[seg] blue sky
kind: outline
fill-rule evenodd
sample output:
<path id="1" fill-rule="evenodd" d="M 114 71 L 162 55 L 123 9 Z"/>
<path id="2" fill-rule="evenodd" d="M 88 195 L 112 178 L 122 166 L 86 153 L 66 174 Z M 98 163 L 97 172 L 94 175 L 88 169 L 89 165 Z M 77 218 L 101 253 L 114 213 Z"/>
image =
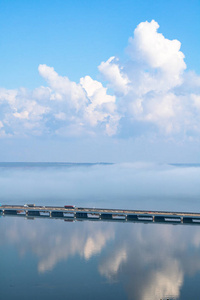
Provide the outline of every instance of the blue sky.
<path id="1" fill-rule="evenodd" d="M 199 37 L 200 27 L 200 1 L 60 1 L 8 1 L 0 1 L 0 114 L 1 146 L 0 161 L 127 161 L 143 160 L 200 162 L 199 156 L 200 77 L 200 41 Z"/>

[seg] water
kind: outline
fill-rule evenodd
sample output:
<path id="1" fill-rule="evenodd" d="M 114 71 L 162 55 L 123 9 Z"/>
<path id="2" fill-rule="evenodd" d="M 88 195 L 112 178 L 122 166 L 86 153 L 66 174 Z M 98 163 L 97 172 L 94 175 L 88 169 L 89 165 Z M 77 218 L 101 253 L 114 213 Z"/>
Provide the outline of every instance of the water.
<path id="1" fill-rule="evenodd" d="M 200 174 L 200 165 L 193 165 L 189 166 L 181 165 L 176 166 L 172 165 L 162 165 L 138 163 L 132 164 L 90 164 L 38 163 L 0 163 L 0 190 L 1 202 L 9 204 L 18 203 L 16 204 L 33 203 L 43 205 L 57 205 L 72 204 L 80 206 L 116 208 L 162 210 L 200 211 L 200 200 L 199 202 L 200 188 L 199 182 Z"/>
<path id="2" fill-rule="evenodd" d="M 175 299 L 199 299 L 200 289 L 199 283 L 200 277 L 200 225 L 178 225 L 85 221 L 67 222 L 57 219 L 27 219 L 23 217 L 1 216 L 0 221 L 0 283 L 1 299 L 100 299 L 132 299 L 136 300 Z M 200 165 L 161 165 L 140 163 L 115 165 L 101 164 L 41 164 L 0 164 L 0 186 L 1 204 L 17 204 L 32 203 L 44 205 L 60 205 L 73 204 L 79 206 L 160 210 L 185 211 L 200 211 L 200 189 L 199 185 L 200 171 Z"/>

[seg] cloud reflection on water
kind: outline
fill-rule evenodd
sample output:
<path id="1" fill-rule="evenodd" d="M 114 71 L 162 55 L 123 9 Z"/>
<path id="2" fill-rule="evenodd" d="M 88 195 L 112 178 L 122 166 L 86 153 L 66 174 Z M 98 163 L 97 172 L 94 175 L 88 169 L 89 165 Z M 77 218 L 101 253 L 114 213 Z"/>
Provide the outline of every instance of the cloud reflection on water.
<path id="1" fill-rule="evenodd" d="M 129 299 L 136 299 L 140 300 L 153 299 L 159 299 L 168 295 L 172 295 L 178 298 L 181 294 L 181 290 L 184 284 L 184 278 L 187 276 L 195 276 L 200 270 L 200 259 L 199 226 L 164 225 L 150 224 L 124 224 L 92 222 L 78 222 L 70 223 L 53 220 L 42 220 L 28 221 L 23 219 L 7 217 L 2 219 L 5 225 L 0 227 L 0 232 L 1 238 L 0 245 L 10 244 L 17 249 L 18 253 L 22 257 L 27 254 L 37 257 L 38 263 L 37 267 L 39 272 L 44 274 L 48 271 L 55 272 L 57 264 L 61 262 L 64 263 L 77 256 L 89 262 L 92 258 L 95 259 L 96 271 L 110 282 L 121 282 Z M 184 299 L 183 294 L 181 299 Z"/>
<path id="2" fill-rule="evenodd" d="M 183 283 L 184 275 L 184 270 L 182 267 L 182 258 L 177 257 L 177 250 L 181 256 L 186 254 L 189 249 L 185 248 L 185 240 L 181 244 L 179 249 L 179 243 L 183 237 L 184 233 L 183 229 L 177 241 L 177 231 L 174 236 L 174 227 L 170 226 L 154 225 L 155 224 L 149 226 L 139 225 L 132 229 L 124 239 L 124 247 L 120 249 L 121 243 L 117 239 L 113 250 L 114 254 L 111 252 L 104 257 L 99 265 L 99 269 L 100 273 L 109 279 L 122 280 L 124 276 L 126 280 L 124 284 L 130 299 L 137 299 L 141 300 L 152 299 L 160 299 L 167 295 L 171 295 L 177 298 L 180 294 L 180 289 Z M 122 253 L 126 260 L 121 260 L 121 265 L 119 268 L 119 258 L 122 257 Z M 112 266 L 118 266 L 115 273 Z"/>

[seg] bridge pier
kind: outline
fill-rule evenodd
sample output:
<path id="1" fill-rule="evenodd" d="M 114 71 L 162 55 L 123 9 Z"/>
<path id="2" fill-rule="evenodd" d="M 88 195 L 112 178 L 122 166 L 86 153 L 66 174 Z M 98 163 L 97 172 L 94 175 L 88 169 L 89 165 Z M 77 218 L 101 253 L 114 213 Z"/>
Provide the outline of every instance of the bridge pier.
<path id="1" fill-rule="evenodd" d="M 112 214 L 106 214 L 102 213 L 104 214 L 101 213 L 101 219 L 112 219 Z"/>
<path id="2" fill-rule="evenodd" d="M 26 215 L 31 216 L 40 216 L 40 212 L 38 211 L 28 211 L 28 214 Z"/>
<path id="3" fill-rule="evenodd" d="M 194 220 L 190 217 L 184 217 L 183 219 L 183 223 L 192 223 L 193 221 Z"/>
<path id="4" fill-rule="evenodd" d="M 165 217 L 163 216 L 154 216 L 154 222 L 165 222 Z"/>
<path id="5" fill-rule="evenodd" d="M 138 221 L 138 216 L 136 215 L 127 215 L 127 220 L 130 221 Z"/>
<path id="6" fill-rule="evenodd" d="M 88 218 L 88 217 L 87 213 L 80 212 L 76 212 L 75 216 L 77 217 L 75 218 Z"/>
<path id="7" fill-rule="evenodd" d="M 63 218 L 64 216 L 63 217 L 63 212 L 56 211 L 52 211 L 51 214 L 52 217 L 59 217 Z"/>
<path id="8" fill-rule="evenodd" d="M 11 215 L 17 215 L 17 210 L 4 210 L 4 214 Z"/>

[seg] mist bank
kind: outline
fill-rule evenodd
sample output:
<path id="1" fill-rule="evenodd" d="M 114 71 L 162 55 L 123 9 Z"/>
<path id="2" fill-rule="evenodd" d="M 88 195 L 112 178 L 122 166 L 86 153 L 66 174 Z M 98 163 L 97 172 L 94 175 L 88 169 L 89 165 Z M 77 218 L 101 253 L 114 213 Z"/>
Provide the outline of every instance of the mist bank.
<path id="1" fill-rule="evenodd" d="M 200 165 L 173 165 L 138 162 L 136 163 L 112 164 L 108 165 L 100 164 L 85 164 L 55 165 L 46 167 L 42 164 L 38 164 L 36 167 L 26 166 L 18 164 L 18 167 L 5 167 L 0 166 L 0 179 L 1 203 L 12 204 L 22 204 L 27 203 L 59 205 L 71 204 L 83 206 L 116 208 L 161 210 L 184 211 L 200 211 L 200 204 L 199 200 L 200 192 L 199 182 L 200 174 Z"/>

